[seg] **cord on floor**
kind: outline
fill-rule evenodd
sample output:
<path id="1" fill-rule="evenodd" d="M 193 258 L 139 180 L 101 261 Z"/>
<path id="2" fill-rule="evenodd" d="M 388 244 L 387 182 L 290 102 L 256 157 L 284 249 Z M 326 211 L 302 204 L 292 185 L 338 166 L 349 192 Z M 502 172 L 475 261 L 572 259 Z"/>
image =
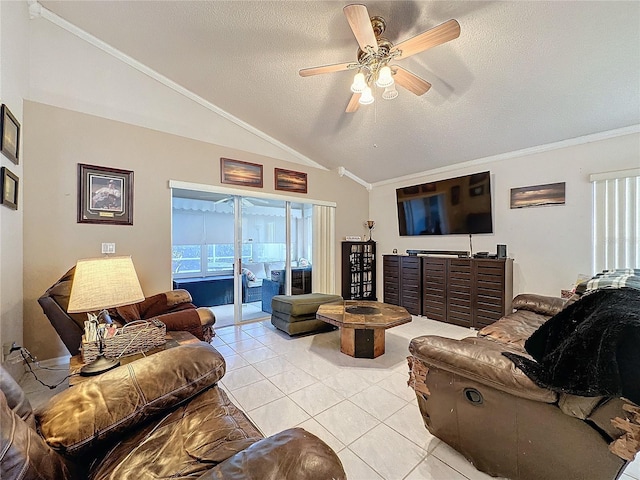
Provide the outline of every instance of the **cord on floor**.
<path id="1" fill-rule="evenodd" d="M 31 364 L 33 363 L 39 368 L 45 370 L 60 371 L 62 370 L 67 370 L 63 368 L 55 368 L 45 367 L 41 366 L 37 359 L 24 347 L 18 347 L 16 348 L 12 347 L 12 351 L 15 350 L 19 350 L 25 362 L 29 371 L 26 373 L 31 373 L 38 382 L 44 386 L 50 389 L 55 389 L 69 378 L 78 374 L 69 374 L 67 375 L 55 385 L 50 385 L 41 381 L 33 370 Z"/>

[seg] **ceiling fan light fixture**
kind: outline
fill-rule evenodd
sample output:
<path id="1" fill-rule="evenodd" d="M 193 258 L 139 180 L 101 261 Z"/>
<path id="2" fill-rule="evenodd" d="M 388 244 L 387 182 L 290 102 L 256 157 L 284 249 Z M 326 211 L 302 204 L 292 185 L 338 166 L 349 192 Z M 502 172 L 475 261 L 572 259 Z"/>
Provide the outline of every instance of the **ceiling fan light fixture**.
<path id="1" fill-rule="evenodd" d="M 371 88 L 367 86 L 362 93 L 362 94 L 359 100 L 359 103 L 364 105 L 368 105 L 374 102 L 374 98 L 372 94 Z"/>
<path id="2" fill-rule="evenodd" d="M 383 88 L 388 87 L 394 84 L 394 80 L 393 79 L 391 70 L 389 66 L 385 66 L 380 69 L 378 73 L 378 77 L 376 81 L 376 86 Z"/>
<path id="3" fill-rule="evenodd" d="M 363 92 L 367 87 L 367 86 L 364 74 L 360 72 L 359 72 L 354 76 L 354 80 L 351 86 L 351 91 L 354 93 L 363 93 Z"/>
<path id="4" fill-rule="evenodd" d="M 398 96 L 398 92 L 395 87 L 396 86 L 392 84 L 392 85 L 385 87 L 385 89 L 382 95 L 382 98 L 386 100 L 390 100 L 394 99 Z"/>

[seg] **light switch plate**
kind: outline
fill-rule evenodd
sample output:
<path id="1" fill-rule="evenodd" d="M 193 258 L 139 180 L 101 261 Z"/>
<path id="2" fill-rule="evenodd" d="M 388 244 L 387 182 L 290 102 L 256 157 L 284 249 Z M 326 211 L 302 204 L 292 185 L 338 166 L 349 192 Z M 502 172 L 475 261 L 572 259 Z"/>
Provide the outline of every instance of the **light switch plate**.
<path id="1" fill-rule="evenodd" d="M 115 252 L 115 243 L 102 243 L 102 254 L 114 254 Z"/>

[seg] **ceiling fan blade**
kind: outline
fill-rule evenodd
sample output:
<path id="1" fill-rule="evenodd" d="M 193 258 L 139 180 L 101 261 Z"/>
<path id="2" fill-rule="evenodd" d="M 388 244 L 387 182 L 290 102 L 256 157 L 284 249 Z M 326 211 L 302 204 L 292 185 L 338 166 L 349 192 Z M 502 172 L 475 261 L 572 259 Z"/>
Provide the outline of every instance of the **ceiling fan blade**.
<path id="1" fill-rule="evenodd" d="M 368 12 L 365 5 L 357 4 L 348 5 L 343 8 L 343 11 L 352 30 L 361 50 L 366 51 L 366 46 L 371 46 L 376 53 L 378 50 L 378 45 Z"/>
<path id="2" fill-rule="evenodd" d="M 305 77 L 310 76 L 327 73 L 331 73 L 346 70 L 353 62 L 349 63 L 334 64 L 323 66 L 314 67 L 302 69 L 299 72 L 300 76 Z"/>
<path id="3" fill-rule="evenodd" d="M 347 113 L 351 113 L 356 111 L 359 107 L 359 100 L 362 94 L 358 93 L 354 93 L 351 98 L 349 102 L 345 111 Z"/>
<path id="4" fill-rule="evenodd" d="M 393 66 L 392 69 L 395 74 L 393 77 L 396 83 L 418 96 L 422 95 L 428 91 L 431 87 L 431 84 L 412 73 L 401 67 L 397 66 Z"/>
<path id="5" fill-rule="evenodd" d="M 402 59 L 421 52 L 428 49 L 442 44 L 459 37 L 460 33 L 460 24 L 453 19 L 448 21 L 394 46 L 392 51 L 399 50 L 403 53 L 398 58 Z"/>

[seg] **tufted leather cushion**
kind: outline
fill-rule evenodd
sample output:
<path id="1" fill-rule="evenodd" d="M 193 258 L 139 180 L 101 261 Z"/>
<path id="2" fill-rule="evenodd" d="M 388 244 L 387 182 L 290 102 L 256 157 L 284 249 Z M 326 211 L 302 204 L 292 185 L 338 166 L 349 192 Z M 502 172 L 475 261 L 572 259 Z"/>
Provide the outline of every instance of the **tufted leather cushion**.
<path id="1" fill-rule="evenodd" d="M 336 455 L 330 448 L 313 435 L 300 428 L 292 428 L 255 443 L 250 447 L 218 465 L 204 475 L 201 480 L 223 479 L 228 480 L 280 480 L 284 479 L 307 480 L 319 479 L 346 480 L 346 476 Z"/>
<path id="2" fill-rule="evenodd" d="M 509 346 L 517 348 L 520 352 L 524 352 L 524 345 L 526 340 L 543 324 L 547 321 L 550 317 L 526 310 L 518 310 L 483 328 L 478 333 L 478 337 L 486 337 Z"/>
<path id="3" fill-rule="evenodd" d="M 66 312 L 67 312 L 73 278 L 75 271 L 75 266 L 68 271 L 44 294 L 49 296 Z M 66 313 L 81 329 L 84 329 L 84 323 L 87 319 L 87 313 Z"/>
<path id="4" fill-rule="evenodd" d="M 560 312 L 565 306 L 567 300 L 559 297 L 553 297 L 534 294 L 519 294 L 513 300 L 512 307 L 516 310 L 525 310 L 548 316 L 552 316 Z"/>
<path id="5" fill-rule="evenodd" d="M 72 455 L 80 455 L 105 440 L 110 440 L 133 426 L 137 425 L 212 386 L 225 374 L 225 363 L 223 357 L 210 345 L 202 343 L 179 346 L 104 373 L 90 382 L 81 383 L 53 397 L 43 408 L 37 418 L 42 436 L 50 446 Z"/>
<path id="6" fill-rule="evenodd" d="M 136 430 L 127 431 L 110 450 L 109 455 L 95 468 L 92 476 L 92 480 L 135 480 L 151 478 L 159 479 L 178 478 L 195 478 L 215 465 L 243 450 L 262 438 L 260 433 L 237 407 L 231 403 L 225 393 L 219 387 L 213 387 L 200 394 L 188 403 L 153 421 Z"/>
<path id="7" fill-rule="evenodd" d="M 483 328 L 478 333 L 478 337 L 487 337 L 491 339 L 517 349 L 523 352 L 525 341 L 542 325 L 552 316 L 558 313 L 564 308 L 566 300 L 558 297 L 552 297 L 533 294 L 520 294 L 514 298 L 512 306 L 516 311 L 503 317 L 494 323 Z"/>
<path id="8" fill-rule="evenodd" d="M 9 373 L 4 368 L 0 366 L 0 389 L 5 396 L 9 408 L 31 428 L 35 428 L 36 427 L 34 414 L 31 405 L 24 392 L 18 384 Z"/>
<path id="9" fill-rule="evenodd" d="M 40 438 L 35 430 L 28 425 L 16 412 L 11 409 L 3 392 L 0 390 L 0 477 L 4 480 L 20 480 L 27 479 L 50 480 L 65 480 L 73 478 L 63 459 Z"/>
<path id="10" fill-rule="evenodd" d="M 422 336 L 411 340 L 409 350 L 413 355 L 427 365 L 432 365 L 441 369 L 473 380 L 518 397 L 548 403 L 554 403 L 557 399 L 557 393 L 537 386 L 505 356 L 501 352 L 505 350 L 505 346 L 487 339 L 470 337 L 458 340 L 436 336 Z"/>

